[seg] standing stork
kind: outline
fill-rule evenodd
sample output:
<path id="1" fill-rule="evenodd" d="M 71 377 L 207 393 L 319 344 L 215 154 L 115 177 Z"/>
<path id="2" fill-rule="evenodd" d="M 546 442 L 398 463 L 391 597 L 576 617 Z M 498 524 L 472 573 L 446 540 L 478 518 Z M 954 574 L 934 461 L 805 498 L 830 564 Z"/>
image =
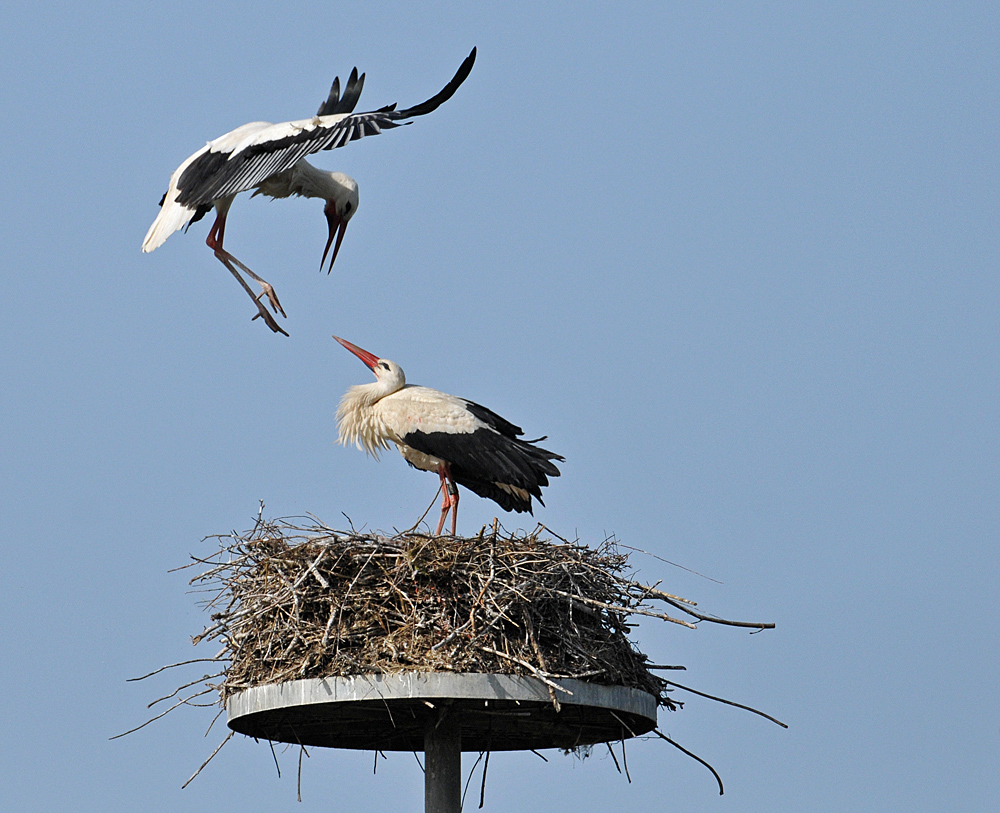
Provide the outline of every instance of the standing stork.
<path id="1" fill-rule="evenodd" d="M 459 483 L 482 497 L 494 500 L 505 511 L 532 512 L 532 495 L 542 504 L 541 488 L 548 485 L 548 477 L 559 476 L 560 471 L 551 461 L 564 461 L 561 456 L 534 445 L 545 437 L 530 441 L 519 439 L 524 430 L 479 404 L 429 388 L 406 384 L 404 372 L 395 362 L 380 358 L 335 335 L 334 339 L 359 358 L 374 372 L 376 383 L 352 386 L 342 398 L 337 413 L 340 444 L 352 444 L 375 457 L 392 442 L 412 467 L 438 473 L 443 500 L 436 534 L 440 536 L 447 516 L 452 511 L 451 534 L 456 535 Z"/>
<path id="2" fill-rule="evenodd" d="M 329 96 L 312 118 L 276 124 L 261 121 L 246 124 L 210 142 L 185 160 L 173 173 L 159 211 L 142 244 L 143 253 L 155 250 L 176 230 L 199 220 L 214 207 L 218 214 L 205 242 L 253 299 L 262 318 L 272 331 L 286 334 L 260 299 L 265 294 L 275 314 L 285 315 L 272 286 L 223 248 L 226 218 L 236 194 L 250 190 L 277 199 L 294 195 L 324 199 L 329 235 L 320 264 L 321 270 L 336 236 L 328 274 L 334 264 L 348 223 L 358 208 L 358 184 L 344 173 L 319 170 L 303 159 L 306 155 L 343 146 L 351 141 L 399 126 L 405 120 L 428 114 L 450 98 L 470 73 L 477 53 L 474 47 L 451 81 L 440 92 L 423 103 L 399 111 L 394 104 L 366 113 L 354 113 L 366 76 L 353 69 L 341 98 L 339 77 L 334 80 Z M 260 284 L 262 292 L 256 296 L 234 265 Z"/>

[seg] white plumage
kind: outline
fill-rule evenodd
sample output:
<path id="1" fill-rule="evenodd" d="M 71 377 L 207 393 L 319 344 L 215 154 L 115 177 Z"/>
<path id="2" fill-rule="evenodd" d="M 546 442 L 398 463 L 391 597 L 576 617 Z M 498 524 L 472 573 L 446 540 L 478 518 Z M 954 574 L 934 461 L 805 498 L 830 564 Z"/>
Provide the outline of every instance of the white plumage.
<path id="1" fill-rule="evenodd" d="M 286 334 L 260 300 L 265 294 L 274 312 L 285 315 L 272 286 L 223 248 L 226 218 L 236 194 L 249 190 L 278 199 L 294 195 L 324 199 L 330 234 L 320 263 L 321 269 L 336 238 L 329 269 L 335 262 L 348 223 L 358 209 L 358 184 L 344 173 L 319 170 L 303 159 L 309 154 L 342 146 L 368 135 L 374 135 L 431 112 L 450 98 L 470 73 L 477 52 L 474 48 L 451 81 L 437 95 L 414 107 L 397 111 L 395 104 L 365 113 L 353 113 L 365 81 L 354 68 L 341 98 L 338 77 L 315 117 L 282 123 L 251 122 L 207 143 L 185 161 L 173 172 L 158 215 L 150 227 L 141 247 L 144 252 L 153 251 L 177 230 L 200 219 L 214 207 L 218 213 L 206 242 L 256 303 L 258 314 L 273 331 Z M 263 292 L 255 295 L 236 267 L 260 284 Z"/>
<path id="2" fill-rule="evenodd" d="M 352 386 L 342 398 L 337 413 L 340 444 L 356 446 L 377 458 L 380 451 L 395 445 L 408 463 L 419 469 L 438 473 L 443 497 L 441 516 L 436 533 L 441 534 L 448 511 L 452 511 L 451 532 L 457 532 L 458 484 L 494 501 L 505 510 L 532 512 L 532 495 L 542 504 L 541 488 L 548 485 L 548 478 L 561 474 L 551 460 L 563 461 L 563 457 L 534 445 L 544 437 L 531 442 L 520 439 L 524 431 L 481 405 L 434 389 L 406 384 L 404 371 L 395 362 L 380 358 L 336 336 L 336 340 L 362 360 L 375 373 L 376 383 Z"/>

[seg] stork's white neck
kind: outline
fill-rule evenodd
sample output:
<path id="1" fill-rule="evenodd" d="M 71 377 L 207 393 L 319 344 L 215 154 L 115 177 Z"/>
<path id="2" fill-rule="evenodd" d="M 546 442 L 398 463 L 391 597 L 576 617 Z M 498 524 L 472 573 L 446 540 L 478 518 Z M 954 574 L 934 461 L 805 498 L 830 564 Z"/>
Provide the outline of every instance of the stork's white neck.
<path id="1" fill-rule="evenodd" d="M 339 442 L 344 445 L 354 444 L 376 458 L 380 449 L 389 447 L 389 440 L 395 437 L 390 427 L 385 424 L 376 406 L 380 400 L 406 387 L 405 375 L 400 367 L 392 362 L 380 359 L 374 370 L 377 379 L 374 383 L 351 386 L 341 399 L 337 412 L 339 436 Z M 384 362 L 388 369 L 380 365 Z"/>
<path id="2" fill-rule="evenodd" d="M 341 172 L 331 172 L 318 169 L 303 159 L 298 162 L 292 169 L 296 177 L 296 182 L 301 190 L 297 193 L 306 197 L 319 197 L 327 200 L 344 201 L 352 195 L 357 196 L 358 186 L 354 179 Z"/>
<path id="3" fill-rule="evenodd" d="M 401 389 L 405 384 L 405 379 L 401 381 L 386 378 L 369 384 L 355 385 L 349 388 L 347 395 L 353 396 L 361 408 L 369 408 L 386 396 Z"/>
<path id="4" fill-rule="evenodd" d="M 358 197 L 358 185 L 352 178 L 341 172 L 331 172 L 318 169 L 303 159 L 287 170 L 273 175 L 259 185 L 255 194 L 265 194 L 272 198 L 285 198 L 293 195 L 334 201 L 339 211 L 344 203 L 352 200 L 352 210 L 356 210 Z"/>

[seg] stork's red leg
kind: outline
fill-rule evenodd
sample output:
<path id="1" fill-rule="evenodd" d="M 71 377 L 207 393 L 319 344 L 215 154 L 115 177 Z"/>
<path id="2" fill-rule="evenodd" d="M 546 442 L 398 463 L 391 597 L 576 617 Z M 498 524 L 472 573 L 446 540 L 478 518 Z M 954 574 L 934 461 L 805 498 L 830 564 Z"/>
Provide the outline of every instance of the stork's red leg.
<path id="1" fill-rule="evenodd" d="M 440 479 L 442 495 L 442 507 L 439 522 L 435 534 L 436 536 L 440 536 L 448 513 L 450 509 L 450 500 L 448 490 L 448 484 L 446 472 L 444 466 L 439 466 L 438 471 Z"/>
<path id="2" fill-rule="evenodd" d="M 214 250 L 215 255 L 230 271 L 256 304 L 259 312 L 253 319 L 260 317 L 273 332 L 279 332 L 287 336 L 287 332 L 281 328 L 261 301 L 261 297 L 266 295 L 274 311 L 286 316 L 272 286 L 223 248 L 223 244 L 226 218 L 224 214 L 219 214 L 209 233 L 205 243 Z M 252 290 L 233 265 L 233 263 L 261 285 L 263 293 L 255 295 Z"/>
<path id="3" fill-rule="evenodd" d="M 218 214 L 208 235 L 206 241 L 207 245 L 214 250 L 221 249 L 223 243 L 226 217 L 222 214 Z"/>
<path id="4" fill-rule="evenodd" d="M 458 494 L 457 486 L 451 475 L 450 470 L 446 463 L 438 467 L 442 493 L 442 510 L 435 536 L 441 535 L 448 512 L 452 510 L 452 518 L 451 529 L 452 537 L 456 535 L 457 522 Z"/>
<path id="5" fill-rule="evenodd" d="M 459 494 L 457 485 L 452 477 L 450 469 L 447 471 L 448 481 L 448 489 L 450 493 L 451 499 L 452 514 L 451 531 L 453 537 L 457 536 L 457 515 L 459 500 Z"/>

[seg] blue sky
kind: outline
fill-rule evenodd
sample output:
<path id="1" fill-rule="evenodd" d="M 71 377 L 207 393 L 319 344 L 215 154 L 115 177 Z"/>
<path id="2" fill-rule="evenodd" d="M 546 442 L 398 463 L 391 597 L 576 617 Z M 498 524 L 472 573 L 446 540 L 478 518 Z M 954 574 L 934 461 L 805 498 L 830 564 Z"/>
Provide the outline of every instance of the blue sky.
<path id="1" fill-rule="evenodd" d="M 122 741 L 107 738 L 145 719 L 145 704 L 178 683 L 126 684 L 125 679 L 199 653 L 188 642 L 205 620 L 177 567 L 212 548 L 203 536 L 248 528 L 262 499 L 270 516 L 314 514 L 332 526 L 405 527 L 425 509 L 437 484 L 390 453 L 380 463 L 336 445 L 335 407 L 343 390 L 371 374 L 329 337 L 333 332 L 404 366 L 408 379 L 486 403 L 567 458 L 536 519 L 593 545 L 609 535 L 710 576 L 721 584 L 637 555 L 639 573 L 723 616 L 776 621 L 774 632 L 640 627 L 637 641 L 654 661 L 687 665 L 683 683 L 767 710 L 791 729 L 693 697 L 660 727 L 720 770 L 728 792 L 720 800 L 708 771 L 659 741 L 629 743 L 630 785 L 599 750 L 588 760 L 503 753 L 490 761 L 487 810 L 595 811 L 623 807 L 696 810 L 991 810 L 1000 791 L 997 600 L 1000 457 L 997 236 L 1000 15 L 993 4 L 551 4 L 397 4 L 389 14 L 373 5 L 298 3 L 27 4 L 2 12 L 0 59 L 7 162 L 0 203 L 5 289 L 0 301 L 0 460 L 6 555 L 0 577 L 6 706 L 0 792 L 12 810 L 270 810 L 295 806 L 295 753 L 284 754 L 278 780 L 266 745 L 235 739 L 186 791 L 179 787 L 221 739 L 220 728 L 203 738 L 212 710 L 183 710 Z M 474 44 L 480 53 L 471 77 L 448 104 L 415 124 L 316 158 L 358 180 L 361 202 L 331 276 L 317 272 L 327 228 L 318 201 L 236 200 L 225 245 L 275 286 L 288 313 L 286 339 L 251 321 L 252 305 L 205 246 L 205 221 L 146 256 L 138 250 L 172 170 L 201 144 L 247 121 L 307 117 L 354 64 L 369 74 L 360 108 L 420 102 L 442 87 Z M 302 811 L 419 805 L 422 778 L 412 755 L 391 756 L 372 777 L 371 753 L 314 752 L 304 767 Z M 459 530 L 470 534 L 494 517 L 493 504 L 466 495 Z"/>

